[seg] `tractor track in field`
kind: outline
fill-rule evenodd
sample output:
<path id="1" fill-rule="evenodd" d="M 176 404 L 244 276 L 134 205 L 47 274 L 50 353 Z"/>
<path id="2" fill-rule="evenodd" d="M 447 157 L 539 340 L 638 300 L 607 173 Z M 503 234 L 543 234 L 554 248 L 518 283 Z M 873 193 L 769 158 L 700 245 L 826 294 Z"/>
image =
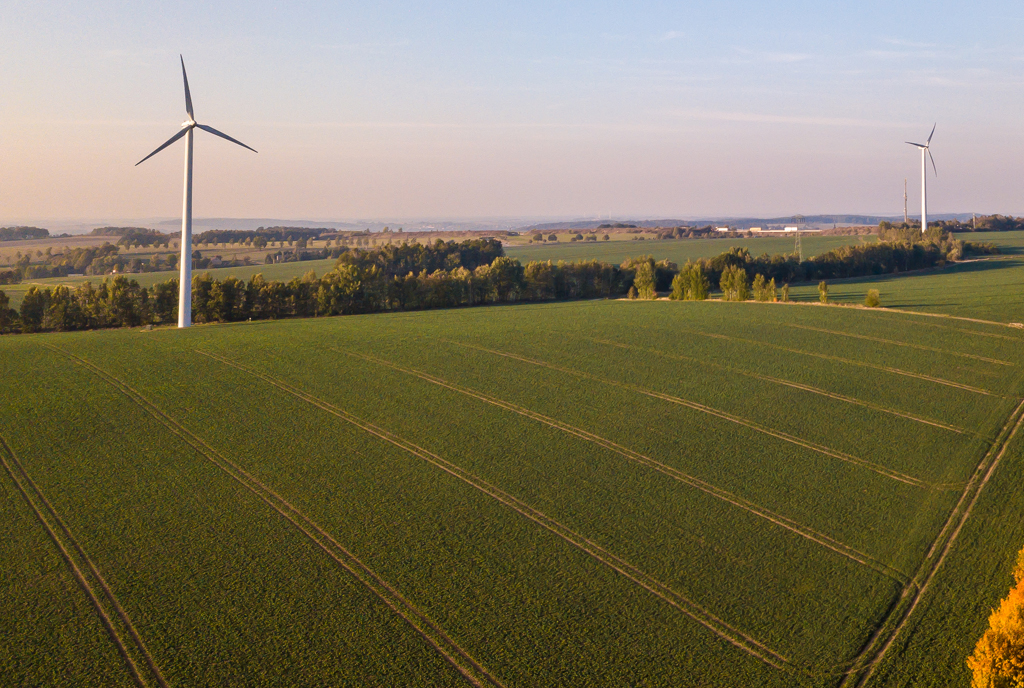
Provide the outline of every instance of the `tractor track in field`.
<path id="1" fill-rule="evenodd" d="M 251 369 L 232 360 L 206 351 L 195 350 L 200 354 L 255 377 L 358 428 L 391 444 L 423 461 L 432 465 L 500 503 L 552 533 L 641 588 L 646 590 L 704 627 L 723 640 L 772 667 L 786 671 L 800 671 L 804 668 L 731 625 L 633 565 L 518 499 L 441 457 L 361 418 L 273 376 Z"/>
<path id="2" fill-rule="evenodd" d="M 46 343 L 47 348 L 66 357 L 90 371 L 141 407 L 171 432 L 218 468 L 277 512 L 377 597 L 421 636 L 471 684 L 480 687 L 491 685 L 501 688 L 503 684 L 483 667 L 422 612 L 375 572 L 339 543 L 325 530 L 300 510 L 161 410 L 135 389 L 106 371 L 86 360 Z"/>
<path id="3" fill-rule="evenodd" d="M 341 353 L 391 368 L 458 393 L 518 414 L 607 449 L 633 462 L 656 471 L 747 512 L 766 520 L 782 528 L 869 568 L 901 584 L 905 584 L 908 579 L 906 574 L 860 551 L 826 535 L 714 485 L 606 439 L 531 410 L 489 395 L 450 382 L 422 371 L 403 367 L 383 359 L 353 352 L 337 350 Z"/>
<path id="4" fill-rule="evenodd" d="M 850 338 L 904 347 L 946 355 L 976 360 L 997 365 L 1015 367 L 1015 363 L 968 353 L 952 351 L 929 346 L 893 340 L 841 331 L 790 323 L 787 326 L 792 328 Z"/>
<path id="5" fill-rule="evenodd" d="M 678 405 L 728 421 L 775 438 L 860 467 L 896 481 L 924 489 L 950 489 L 960 485 L 933 484 L 910 475 L 895 471 L 874 463 L 789 434 L 782 431 L 772 429 L 738 416 L 699 403 L 618 381 L 507 352 L 450 340 L 443 340 L 452 344 L 511 359 L 617 387 Z"/>
<path id="6" fill-rule="evenodd" d="M 1000 334 L 983 332 L 976 330 L 948 326 L 935 323 L 915 322 L 915 325 L 953 331 L 968 334 L 1011 341 L 1019 343 L 1023 341 L 1020 337 L 1016 337 Z M 884 313 L 890 311 L 898 313 L 911 313 L 908 311 L 901 311 L 893 309 L 880 309 L 877 313 Z M 978 321 L 976 320 L 972 322 L 978 322 L 1006 327 L 1006 323 L 998 323 L 987 321 Z M 928 314 L 915 313 L 919 315 L 926 315 Z"/>
<path id="7" fill-rule="evenodd" d="M 930 382 L 937 384 L 951 387 L 972 393 L 1003 398 L 1008 398 L 988 390 L 944 379 L 900 369 L 832 355 L 790 348 L 772 344 L 766 342 L 690 329 L 680 329 L 679 332 L 726 341 L 736 342 L 753 345 L 762 348 L 768 348 L 804 356 L 808 356 L 876 370 Z"/>
<path id="8" fill-rule="evenodd" d="M 628 350 L 640 351 L 661 357 L 693 363 L 722 370 L 803 391 L 899 417 L 961 434 L 972 434 L 961 428 L 949 424 L 904 412 L 845 395 L 809 385 L 771 376 L 761 374 L 693 357 L 662 352 L 655 349 L 640 347 L 610 340 L 586 337 L 594 342 Z"/>
<path id="9" fill-rule="evenodd" d="M 129 670 L 135 682 L 143 688 L 150 686 L 133 654 L 139 655 L 148 672 L 151 681 L 162 688 L 168 688 L 167 682 L 141 637 L 96 566 L 83 549 L 52 505 L 29 475 L 6 440 L 0 436 L 0 462 L 40 524 L 54 543 L 80 586 L 87 596 Z M 125 642 L 122 633 L 130 637 L 135 652 L 129 651 L 129 643 Z M 119 631 L 115 626 L 114 616 L 124 627 Z M 106 609 L 101 597 L 105 598 L 113 613 Z M 53 526 L 44 513 L 44 509 L 57 526 Z M 89 581 L 83 567 L 92 576 L 93 584 Z M 75 557 L 70 550 L 74 550 L 81 564 L 75 561 Z M 29 488 L 35 495 L 35 499 L 29 494 Z M 97 593 L 94 584 L 101 592 Z"/>
<path id="10" fill-rule="evenodd" d="M 1024 423 L 1024 401 L 1020 401 L 997 434 L 997 439 L 983 456 L 972 476 L 913 578 L 907 585 L 885 619 L 881 623 L 852 662 L 852 668 L 843 673 L 847 675 L 840 688 L 861 688 L 867 685 L 874 672 L 907 623 L 956 541 L 980 496 L 981 492 L 998 467 L 1011 441 Z"/>

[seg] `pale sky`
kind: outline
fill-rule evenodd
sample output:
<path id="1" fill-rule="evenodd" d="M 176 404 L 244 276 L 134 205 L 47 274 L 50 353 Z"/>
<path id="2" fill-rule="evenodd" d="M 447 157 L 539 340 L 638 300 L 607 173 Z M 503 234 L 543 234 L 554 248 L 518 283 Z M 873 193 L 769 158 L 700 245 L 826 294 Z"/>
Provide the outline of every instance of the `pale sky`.
<path id="1" fill-rule="evenodd" d="M 304 2 L 59 2 L 2 0 L 0 12 L 0 224 L 35 218 L 175 217 L 181 214 L 182 141 L 136 168 L 134 164 L 176 132 L 185 115 L 178 53 L 184 54 L 197 118 L 260 150 L 258 155 L 198 131 L 195 150 L 195 216 L 299 219 L 529 217 L 575 216 L 662 217 L 902 212 L 903 178 L 909 177 L 911 212 L 920 205 L 920 158 L 904 140 L 922 140 L 937 120 L 933 149 L 940 176 L 929 178 L 929 212 L 1024 212 L 1024 3 L 962 3 L 884 2 L 516 2 L 512 3 Z"/>

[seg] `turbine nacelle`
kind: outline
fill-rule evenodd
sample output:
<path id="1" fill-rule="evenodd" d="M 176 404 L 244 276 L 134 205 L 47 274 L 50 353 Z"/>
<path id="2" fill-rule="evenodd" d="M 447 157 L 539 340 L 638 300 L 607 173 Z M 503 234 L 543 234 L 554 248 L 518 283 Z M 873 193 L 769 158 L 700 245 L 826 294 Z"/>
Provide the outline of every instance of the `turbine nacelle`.
<path id="1" fill-rule="evenodd" d="M 926 151 L 928 156 L 931 161 L 935 175 L 937 176 L 937 168 L 933 157 L 930 151 L 930 142 L 934 134 L 937 124 L 936 122 L 925 144 L 906 141 L 905 143 L 916 147 L 922 151 L 922 157 Z"/>

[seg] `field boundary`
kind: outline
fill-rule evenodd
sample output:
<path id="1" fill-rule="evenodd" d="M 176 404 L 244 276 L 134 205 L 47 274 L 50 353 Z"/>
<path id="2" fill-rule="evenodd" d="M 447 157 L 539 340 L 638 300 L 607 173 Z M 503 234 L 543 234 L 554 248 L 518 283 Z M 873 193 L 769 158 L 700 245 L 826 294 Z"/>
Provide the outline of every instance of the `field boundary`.
<path id="1" fill-rule="evenodd" d="M 148 688 L 151 681 L 162 688 L 168 688 L 168 684 L 140 635 L 94 563 L 71 533 L 68 527 L 34 481 L 30 477 L 6 439 L 0 436 L 0 462 L 40 524 L 53 542 L 70 569 L 72 574 L 89 599 L 136 683 L 143 688 Z M 134 652 L 129 649 L 129 645 L 122 637 L 122 633 L 130 638 L 130 645 L 134 646 Z M 150 682 L 143 675 L 140 664 L 147 668 Z M 103 596 L 113 612 L 109 612 L 99 597 Z M 56 525 L 57 529 L 48 521 L 45 510 Z M 120 622 L 121 630 L 115 627 L 115 617 Z M 29 486 L 36 499 L 31 496 L 25 484 Z M 138 663 L 133 655 L 138 655 L 142 661 Z M 102 592 L 97 594 L 96 587 Z"/>
<path id="2" fill-rule="evenodd" d="M 753 372 L 693 357 L 663 352 L 656 349 L 636 346 L 610 340 L 586 337 L 590 341 L 628 350 L 641 351 L 666 358 L 694 363 L 777 384 L 881 412 L 950 431 L 959 434 L 972 434 L 961 428 L 935 420 L 900 411 L 859 399 L 813 386 L 784 379 Z"/>
<path id="3" fill-rule="evenodd" d="M 1015 367 L 1016 363 L 962 352 L 951 351 L 923 345 L 840 331 L 792 323 L 782 325 L 803 330 L 880 343 L 906 347 L 918 350 L 972 359 L 988 363 L 1005 366 Z"/>
<path id="4" fill-rule="evenodd" d="M 682 398 L 658 392 L 627 383 L 609 379 L 542 361 L 476 345 L 448 340 L 442 340 L 458 346 L 477 350 L 564 373 L 617 387 L 689 408 L 739 425 L 830 457 L 859 466 L 883 476 L 921 489 L 951 489 L 950 485 L 930 483 L 918 478 L 801 438 L 768 427 L 724 411 Z"/>
<path id="5" fill-rule="evenodd" d="M 803 669 L 786 657 L 739 630 L 643 571 L 515 497 L 441 457 L 361 418 L 273 376 L 248 368 L 232 360 L 206 351 L 196 350 L 196 352 L 260 379 L 369 433 L 436 467 L 499 502 L 567 542 L 638 586 L 646 590 L 698 623 L 723 640 L 774 668 L 789 671 Z"/>
<path id="6" fill-rule="evenodd" d="M 444 631 L 375 572 L 340 544 L 325 530 L 301 511 L 239 466 L 224 456 L 152 403 L 136 390 L 106 371 L 86 360 L 48 344 L 44 346 L 70 359 L 95 374 L 138 405 L 202 456 L 277 512 L 348 572 L 418 633 L 470 683 L 479 687 L 489 684 L 500 688 L 504 685 L 451 639 Z"/>
<path id="7" fill-rule="evenodd" d="M 911 581 L 907 584 L 896 603 L 854 660 L 852 669 L 848 673 L 840 688 L 866 686 L 877 667 L 904 627 L 934 578 L 971 514 L 983 489 L 999 465 L 1011 441 L 1024 423 L 1024 401 L 1020 401 L 998 433 L 996 440 L 982 458 L 975 471 Z"/>
<path id="8" fill-rule="evenodd" d="M 654 470 L 718 499 L 757 516 L 869 568 L 901 584 L 906 584 L 907 575 L 867 554 L 826 535 L 714 485 L 599 436 L 499 398 L 458 385 L 419 370 L 405 368 L 387 360 L 362 354 L 335 349 L 341 353 L 388 367 L 450 390 L 515 413 L 598 445 L 633 462 Z"/>
<path id="9" fill-rule="evenodd" d="M 895 368 L 822 353 L 790 348 L 759 341 L 738 337 L 683 328 L 676 331 L 693 335 L 743 343 L 790 353 L 843 363 L 922 380 L 987 396 L 995 396 L 1001 398 L 1008 398 L 1003 395 L 984 389 L 936 377 Z"/>

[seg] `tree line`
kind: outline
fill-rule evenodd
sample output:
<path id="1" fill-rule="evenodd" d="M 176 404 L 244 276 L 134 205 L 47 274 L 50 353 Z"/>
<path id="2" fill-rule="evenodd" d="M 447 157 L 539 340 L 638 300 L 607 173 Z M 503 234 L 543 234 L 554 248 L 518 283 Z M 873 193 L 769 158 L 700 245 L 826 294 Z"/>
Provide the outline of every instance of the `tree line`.
<path id="1" fill-rule="evenodd" d="M 779 300 L 787 300 L 790 282 L 818 280 L 822 302 L 828 300 L 826 279 L 869 275 L 933 266 L 972 246 L 938 234 L 935 241 L 908 242 L 886 241 L 877 244 L 843 247 L 802 262 L 793 254 L 753 257 L 747 249 L 735 247 L 713 258 L 689 261 L 681 268 L 670 261 L 656 261 L 650 256 L 631 258 L 618 265 L 594 261 L 567 262 L 535 261 L 524 264 L 506 255 L 497 240 L 440 241 L 430 244 L 388 244 L 374 250 L 340 249 L 335 268 L 319 278 L 312 270 L 287 282 L 266 281 L 260 273 L 245 281 L 231 276 L 219 281 L 207 273 L 193 276 L 193 322 L 221 322 L 456 307 L 500 303 L 617 297 L 651 299 L 668 290 L 672 299 L 706 300 L 716 284 L 725 300 Z M 147 289 L 122 275 L 104 281 L 96 288 L 89 282 L 77 287 L 29 288 L 18 312 L 9 308 L 6 296 L 1 299 L 0 331 L 15 332 L 57 331 L 173 323 L 177 320 L 178 281 L 173 278 Z"/>
<path id="2" fill-rule="evenodd" d="M 50 237 L 49 230 L 41 228 L 26 226 L 18 226 L 14 227 L 0 227 L 0 241 L 11 241 L 35 239 L 44 239 Z"/>

